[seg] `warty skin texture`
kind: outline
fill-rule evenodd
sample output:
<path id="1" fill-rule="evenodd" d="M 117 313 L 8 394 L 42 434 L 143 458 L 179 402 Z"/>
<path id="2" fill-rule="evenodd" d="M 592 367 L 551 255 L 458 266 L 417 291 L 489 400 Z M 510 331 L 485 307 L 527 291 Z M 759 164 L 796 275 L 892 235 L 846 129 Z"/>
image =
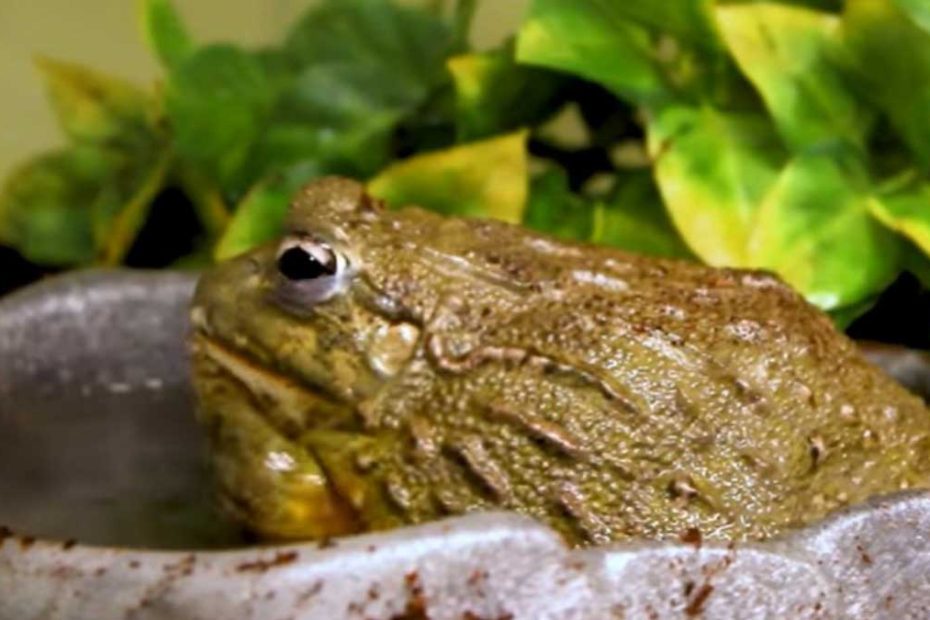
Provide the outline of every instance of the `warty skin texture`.
<path id="1" fill-rule="evenodd" d="M 695 527 L 708 539 L 764 539 L 876 494 L 927 485 L 930 468 L 927 408 L 867 362 L 827 318 L 772 275 L 634 256 L 616 250 L 566 243 L 501 222 L 446 217 L 413 207 L 387 211 L 355 182 L 331 177 L 314 183 L 294 199 L 284 237 L 328 244 L 345 262 L 327 300 L 319 301 L 278 272 L 276 243 L 218 266 L 203 277 L 193 305 L 195 381 L 222 497 L 227 507 L 262 535 L 280 538 L 323 537 L 421 522 L 456 513 L 509 508 L 547 521 L 575 545 L 588 545 L 636 537 L 669 538 Z"/>

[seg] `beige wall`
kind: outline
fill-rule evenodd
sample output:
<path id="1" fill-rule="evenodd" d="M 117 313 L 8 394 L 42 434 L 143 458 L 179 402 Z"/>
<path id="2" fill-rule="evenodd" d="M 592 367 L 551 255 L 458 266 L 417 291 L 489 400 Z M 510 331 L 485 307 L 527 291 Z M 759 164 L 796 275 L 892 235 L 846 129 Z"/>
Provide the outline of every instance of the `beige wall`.
<path id="1" fill-rule="evenodd" d="M 15 163 L 41 150 L 59 145 L 60 138 L 32 64 L 33 55 L 41 54 L 88 64 L 101 70 L 145 82 L 157 78 L 157 68 L 142 41 L 136 12 L 137 2 L 130 0 L 0 0 L 0 73 L 3 83 L 0 111 L 3 129 L 0 141 L 0 177 L 4 176 Z M 314 0 L 174 0 L 195 35 L 199 40 L 231 40 L 244 43 L 257 43 L 277 39 L 294 16 Z M 529 0 L 483 0 L 477 19 L 476 44 L 485 45 L 498 41 L 511 32 Z"/>

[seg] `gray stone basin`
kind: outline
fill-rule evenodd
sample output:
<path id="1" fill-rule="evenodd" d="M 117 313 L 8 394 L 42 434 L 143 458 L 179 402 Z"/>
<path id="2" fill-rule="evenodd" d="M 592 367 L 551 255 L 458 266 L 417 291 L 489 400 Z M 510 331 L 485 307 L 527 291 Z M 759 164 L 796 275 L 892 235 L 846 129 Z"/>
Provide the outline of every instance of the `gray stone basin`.
<path id="1" fill-rule="evenodd" d="M 479 514 L 391 532 L 338 539 L 324 545 L 254 546 L 214 509 L 199 435 L 193 419 L 186 358 L 186 305 L 193 286 L 193 275 L 100 270 L 59 277 L 0 300 L 0 620 L 214 619 L 455 618 L 930 618 L 930 494 L 914 493 L 876 499 L 779 540 L 749 545 L 710 545 L 694 540 L 678 543 L 635 543 L 582 551 L 567 549 L 552 531 L 528 519 L 504 513 Z M 918 386 L 925 376 L 915 370 L 923 361 L 881 351 L 882 363 Z"/>

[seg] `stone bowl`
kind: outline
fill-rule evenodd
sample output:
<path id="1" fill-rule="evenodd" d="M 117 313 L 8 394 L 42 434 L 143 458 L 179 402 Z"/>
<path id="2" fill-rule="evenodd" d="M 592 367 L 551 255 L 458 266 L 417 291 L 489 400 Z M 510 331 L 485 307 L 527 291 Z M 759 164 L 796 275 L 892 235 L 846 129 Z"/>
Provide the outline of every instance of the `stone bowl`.
<path id="1" fill-rule="evenodd" d="M 816 525 L 763 544 L 719 545 L 694 539 L 668 543 L 638 542 L 580 551 L 567 548 L 553 531 L 527 518 L 505 513 L 477 514 L 389 532 L 336 539 L 323 544 L 257 546 L 215 509 L 187 378 L 186 307 L 194 285 L 194 275 L 166 272 L 92 271 L 55 278 L 0 300 L 0 620 L 144 620 L 396 618 L 885 618 L 930 618 L 930 494 L 913 493 L 880 498 L 837 514 Z M 927 383 L 923 357 L 880 349 L 873 357 L 918 387 Z"/>

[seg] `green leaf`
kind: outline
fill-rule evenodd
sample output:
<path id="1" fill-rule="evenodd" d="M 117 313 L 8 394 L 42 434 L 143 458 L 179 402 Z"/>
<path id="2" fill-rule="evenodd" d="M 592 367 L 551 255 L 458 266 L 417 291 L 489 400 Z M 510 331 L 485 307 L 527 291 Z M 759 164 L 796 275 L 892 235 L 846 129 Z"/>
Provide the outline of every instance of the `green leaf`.
<path id="1" fill-rule="evenodd" d="M 295 193 L 303 183 L 304 179 L 277 177 L 264 180 L 251 189 L 238 206 L 230 223 L 214 251 L 214 258 L 219 261 L 234 257 L 280 236 L 288 206 Z M 308 176 L 316 176 L 308 172 Z"/>
<path id="2" fill-rule="evenodd" d="M 760 92 L 782 135 L 791 148 L 799 151 L 825 144 L 843 141 L 861 148 L 870 125 L 871 112 L 848 89 L 831 58 L 835 57 L 840 21 L 837 16 L 817 11 L 771 3 L 720 7 L 716 10 L 718 21 L 725 42 L 740 68 Z"/>
<path id="3" fill-rule="evenodd" d="M 261 65 L 254 57 L 235 47 L 227 45 L 212 45 L 199 50 L 182 63 L 171 73 L 166 92 L 166 108 L 174 133 L 178 154 L 201 167 L 229 193 L 240 191 L 250 180 L 243 170 L 253 144 L 262 132 L 274 98 Z"/>
<path id="4" fill-rule="evenodd" d="M 756 213 L 765 195 L 774 182 L 785 158 L 781 145 L 768 119 L 757 113 L 724 113 L 710 107 L 671 106 L 650 117 L 648 127 L 648 149 L 654 161 L 655 177 L 669 213 L 677 229 L 692 251 L 706 263 L 717 266 L 740 266 L 746 264 L 746 248 Z"/>
<path id="5" fill-rule="evenodd" d="M 597 204 L 594 213 L 594 225 L 590 240 L 596 243 L 612 246 L 639 254 L 680 258 L 694 258 L 677 232 L 666 211 L 652 176 L 647 170 L 618 174 L 616 191 L 610 200 Z"/>
<path id="6" fill-rule="evenodd" d="M 144 0 L 142 18 L 145 37 L 149 46 L 157 56 L 163 66 L 170 69 L 179 65 L 193 53 L 194 46 L 186 27 L 171 0 Z"/>
<path id="7" fill-rule="evenodd" d="M 673 36 L 682 41 L 704 47 L 714 47 L 719 44 L 712 12 L 714 0 L 595 0 L 581 0 L 601 6 L 613 16 L 625 18 L 645 26 L 656 32 Z"/>
<path id="8" fill-rule="evenodd" d="M 878 196 L 869 202 L 870 210 L 877 220 L 892 230 L 905 236 L 920 248 L 925 254 L 930 255 L 930 185 L 925 183 L 915 187 L 910 187 L 889 195 Z"/>
<path id="9" fill-rule="evenodd" d="M 149 120 L 152 114 L 153 103 L 148 95 L 130 83 L 75 64 L 44 58 L 37 58 L 36 63 L 44 79 L 49 98 L 60 125 L 69 138 L 75 141 L 96 144 L 112 144 L 129 146 L 137 143 L 149 133 Z"/>
<path id="10" fill-rule="evenodd" d="M 303 68 L 334 63 L 344 67 L 350 65 L 368 68 L 368 74 L 378 78 L 370 85 L 370 92 L 375 95 L 382 89 L 388 89 L 393 93 L 404 93 L 408 103 L 422 100 L 429 90 L 445 79 L 444 65 L 447 57 L 455 51 L 454 34 L 448 24 L 429 12 L 401 6 L 385 0 L 325 0 L 321 6 L 310 11 L 291 31 L 285 44 L 285 53 L 293 65 Z"/>
<path id="11" fill-rule="evenodd" d="M 565 171 L 559 168 L 547 171 L 531 181 L 528 202 L 523 218 L 523 226 L 567 240 L 578 241 L 590 240 L 593 228 L 594 205 L 571 191 Z"/>
<path id="12" fill-rule="evenodd" d="M 276 108 L 271 128 L 261 140 L 253 164 L 264 175 L 283 165 L 312 160 L 329 171 L 360 177 L 371 176 L 388 163 L 393 154 L 395 133 L 402 120 L 416 114 L 450 80 L 445 68 L 446 58 L 457 49 L 453 29 L 435 14 L 393 4 L 384 0 L 328 0 L 309 12 L 292 30 L 277 63 L 283 60 L 292 69 L 293 75 Z"/>
<path id="13" fill-rule="evenodd" d="M 930 4 L 925 0 L 894 0 L 895 3 L 899 10 L 903 11 L 912 21 L 925 31 L 930 32 Z"/>
<path id="14" fill-rule="evenodd" d="M 385 165 L 390 158 L 391 135 L 397 123 L 416 103 L 407 91 L 388 86 L 376 90 L 372 87 L 382 80 L 375 66 L 331 63 L 308 67 L 302 72 L 279 104 L 276 123 L 262 139 L 261 148 L 270 162 L 288 163 L 312 157 L 331 166 L 336 172 L 354 176 L 369 176 Z M 285 132 L 295 132 L 289 137 Z"/>
<path id="15" fill-rule="evenodd" d="M 521 222 L 527 194 L 527 177 L 526 135 L 523 131 L 507 135 L 421 155 L 393 164 L 371 181 L 368 186 L 371 193 L 393 205 L 416 204 L 442 213 L 480 217 L 489 217 L 515 223 Z"/>
<path id="16" fill-rule="evenodd" d="M 650 103 L 665 98 L 669 92 L 655 59 L 652 39 L 647 29 L 627 19 L 622 7 L 624 3 L 605 0 L 581 0 L 569 2 L 561 0 L 533 0 L 526 18 L 519 31 L 517 46 L 517 60 L 522 63 L 547 67 L 567 72 L 601 84 L 620 97 L 640 103 Z"/>
<path id="17" fill-rule="evenodd" d="M 843 17 L 843 36 L 848 54 L 847 58 L 862 94 L 869 98 L 887 114 L 894 128 L 918 159 L 924 170 L 930 169 L 930 101 L 930 34 L 920 28 L 898 9 L 893 0 L 847 0 Z"/>
<path id="18" fill-rule="evenodd" d="M 751 241 L 749 261 L 750 266 L 772 269 L 814 303 L 827 311 L 858 303 L 877 293 L 894 279 L 899 267 L 899 240 L 870 216 L 871 192 L 863 172 L 855 167 L 839 163 L 838 158 L 822 154 L 796 156 L 785 168 L 760 209 Z"/>
<path id="19" fill-rule="evenodd" d="M 61 266 L 84 264 L 93 261 L 96 253 L 91 208 L 101 186 L 113 173 L 114 161 L 97 147 L 74 147 L 41 156 L 23 165 L 9 176 L 0 195 L 0 242 L 17 248 L 25 257 L 36 263 Z"/>
<path id="20" fill-rule="evenodd" d="M 565 83 L 565 78 L 549 71 L 515 64 L 511 49 L 503 49 L 490 52 L 470 54 L 453 58 L 447 63 L 455 84 L 458 132 L 460 141 L 473 140 L 538 124 L 555 113 L 563 99 L 560 92 Z"/>

